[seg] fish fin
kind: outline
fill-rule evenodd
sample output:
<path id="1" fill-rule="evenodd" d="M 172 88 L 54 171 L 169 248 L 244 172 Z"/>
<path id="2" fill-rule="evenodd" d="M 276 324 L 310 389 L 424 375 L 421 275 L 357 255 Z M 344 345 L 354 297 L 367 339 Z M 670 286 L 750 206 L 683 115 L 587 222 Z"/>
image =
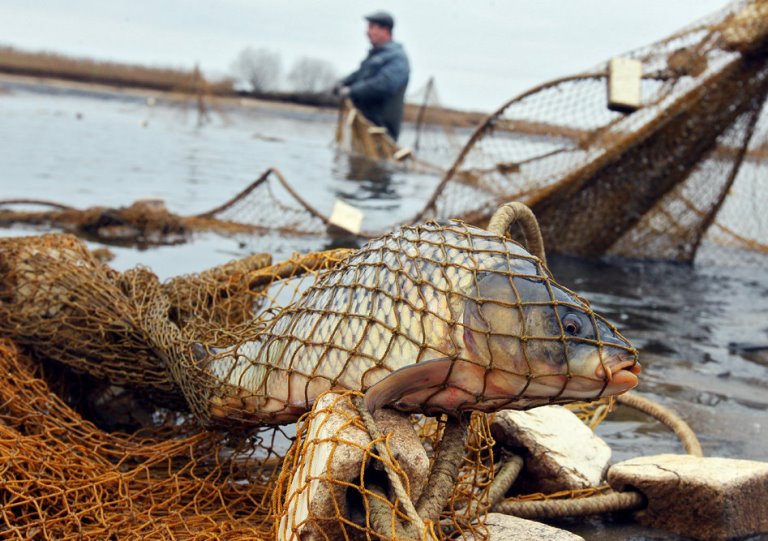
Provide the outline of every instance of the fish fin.
<path id="1" fill-rule="evenodd" d="M 418 390 L 433 388 L 437 390 L 448 382 L 454 362 L 451 358 L 440 358 L 409 365 L 394 371 L 368 389 L 365 394 L 364 401 L 367 408 L 371 413 L 382 407 L 393 403 L 404 396 Z"/>

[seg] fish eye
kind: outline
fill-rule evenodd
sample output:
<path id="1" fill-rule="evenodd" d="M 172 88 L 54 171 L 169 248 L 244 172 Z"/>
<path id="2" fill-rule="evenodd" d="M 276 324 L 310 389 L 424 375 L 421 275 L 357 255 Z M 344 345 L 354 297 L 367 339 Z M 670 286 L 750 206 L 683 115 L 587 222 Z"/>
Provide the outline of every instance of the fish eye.
<path id="1" fill-rule="evenodd" d="M 564 316 L 562 320 L 563 329 L 566 334 L 570 336 L 578 336 L 580 333 L 582 328 L 582 324 L 581 320 L 577 314 L 570 313 Z"/>

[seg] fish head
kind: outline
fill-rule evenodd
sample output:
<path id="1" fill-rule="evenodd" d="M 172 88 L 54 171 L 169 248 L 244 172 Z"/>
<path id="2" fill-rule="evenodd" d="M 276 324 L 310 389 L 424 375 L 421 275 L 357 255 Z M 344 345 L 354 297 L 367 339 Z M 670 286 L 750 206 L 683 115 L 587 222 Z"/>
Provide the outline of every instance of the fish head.
<path id="1" fill-rule="evenodd" d="M 486 272 L 477 274 L 471 293 L 464 299 L 463 334 L 466 359 L 487 368 L 483 390 L 494 403 L 508 399 L 506 407 L 522 409 L 544 404 L 596 399 L 623 393 L 636 386 L 640 369 L 635 348 L 607 321 L 592 310 L 587 301 L 557 284 L 548 276 L 511 274 L 507 272 Z"/>

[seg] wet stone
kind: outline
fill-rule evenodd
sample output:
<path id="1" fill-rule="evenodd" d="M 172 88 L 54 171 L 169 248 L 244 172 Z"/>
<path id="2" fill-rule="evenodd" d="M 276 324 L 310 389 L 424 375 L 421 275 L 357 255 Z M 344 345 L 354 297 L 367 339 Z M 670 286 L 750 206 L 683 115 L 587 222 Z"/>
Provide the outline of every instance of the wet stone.
<path id="1" fill-rule="evenodd" d="M 488 532 L 487 541 L 529 541 L 533 540 L 542 541 L 584 541 L 584 538 L 570 532 L 534 521 L 499 513 L 489 513 L 484 522 Z M 475 536 L 469 535 L 465 539 L 475 541 Z"/>
<path id="2" fill-rule="evenodd" d="M 615 490 L 636 489 L 647 498 L 648 503 L 645 509 L 636 513 L 637 520 L 646 525 L 671 531 L 691 538 L 703 540 L 723 540 L 768 532 L 768 463 L 734 459 L 667 454 L 633 459 L 612 466 L 608 473 L 608 481 Z"/>
<path id="3" fill-rule="evenodd" d="M 611 448 L 573 413 L 563 406 L 542 406 L 528 411 L 504 411 L 497 413 L 491 427 L 494 438 L 504 447 L 515 450 L 523 447 L 525 464 L 522 482 L 526 484 L 526 490 L 548 493 L 599 486 L 603 481 L 605 472 L 611 457 Z"/>
<path id="4" fill-rule="evenodd" d="M 359 485 L 361 469 L 367 448 L 375 453 L 367 432 L 360 428 L 363 422 L 357 421 L 358 413 L 348 397 L 333 393 L 327 393 L 318 399 L 313 408 L 313 417 L 306 432 L 305 441 L 310 443 L 298 461 L 284 499 L 285 509 L 279 524 L 277 538 L 281 540 L 294 539 L 308 540 L 343 539 L 364 527 L 344 526 L 341 518 L 356 523 L 366 511 L 354 508 L 354 498 L 348 498 L 348 484 Z M 412 500 L 416 502 L 424 488 L 429 472 L 429 459 L 407 415 L 391 410 L 379 410 L 373 416 L 382 434 L 393 433 L 389 441 L 390 449 L 407 477 Z M 377 470 L 381 463 L 368 460 Z"/>

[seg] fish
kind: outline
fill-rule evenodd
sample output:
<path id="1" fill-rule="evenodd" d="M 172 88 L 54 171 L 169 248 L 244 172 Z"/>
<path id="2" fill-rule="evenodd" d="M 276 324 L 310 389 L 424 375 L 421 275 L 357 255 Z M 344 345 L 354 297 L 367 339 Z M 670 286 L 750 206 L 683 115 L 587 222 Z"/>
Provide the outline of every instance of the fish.
<path id="1" fill-rule="evenodd" d="M 364 392 L 364 403 L 371 412 L 388 406 L 405 412 L 454 415 L 473 410 L 488 412 L 588 400 L 620 394 L 638 385 L 638 351 L 607 320 L 595 313 L 585 299 L 556 283 L 544 263 L 515 242 L 485 230 L 455 221 L 445 224 L 435 222 L 403 227 L 368 243 L 332 269 L 319 276 L 300 298 L 267 320 L 256 323 L 249 339 L 226 348 L 207 348 L 197 361 L 221 387 L 211 392 L 210 416 L 219 418 L 238 417 L 260 424 L 292 423 L 311 408 L 318 395 L 330 390 L 347 389 Z"/>

